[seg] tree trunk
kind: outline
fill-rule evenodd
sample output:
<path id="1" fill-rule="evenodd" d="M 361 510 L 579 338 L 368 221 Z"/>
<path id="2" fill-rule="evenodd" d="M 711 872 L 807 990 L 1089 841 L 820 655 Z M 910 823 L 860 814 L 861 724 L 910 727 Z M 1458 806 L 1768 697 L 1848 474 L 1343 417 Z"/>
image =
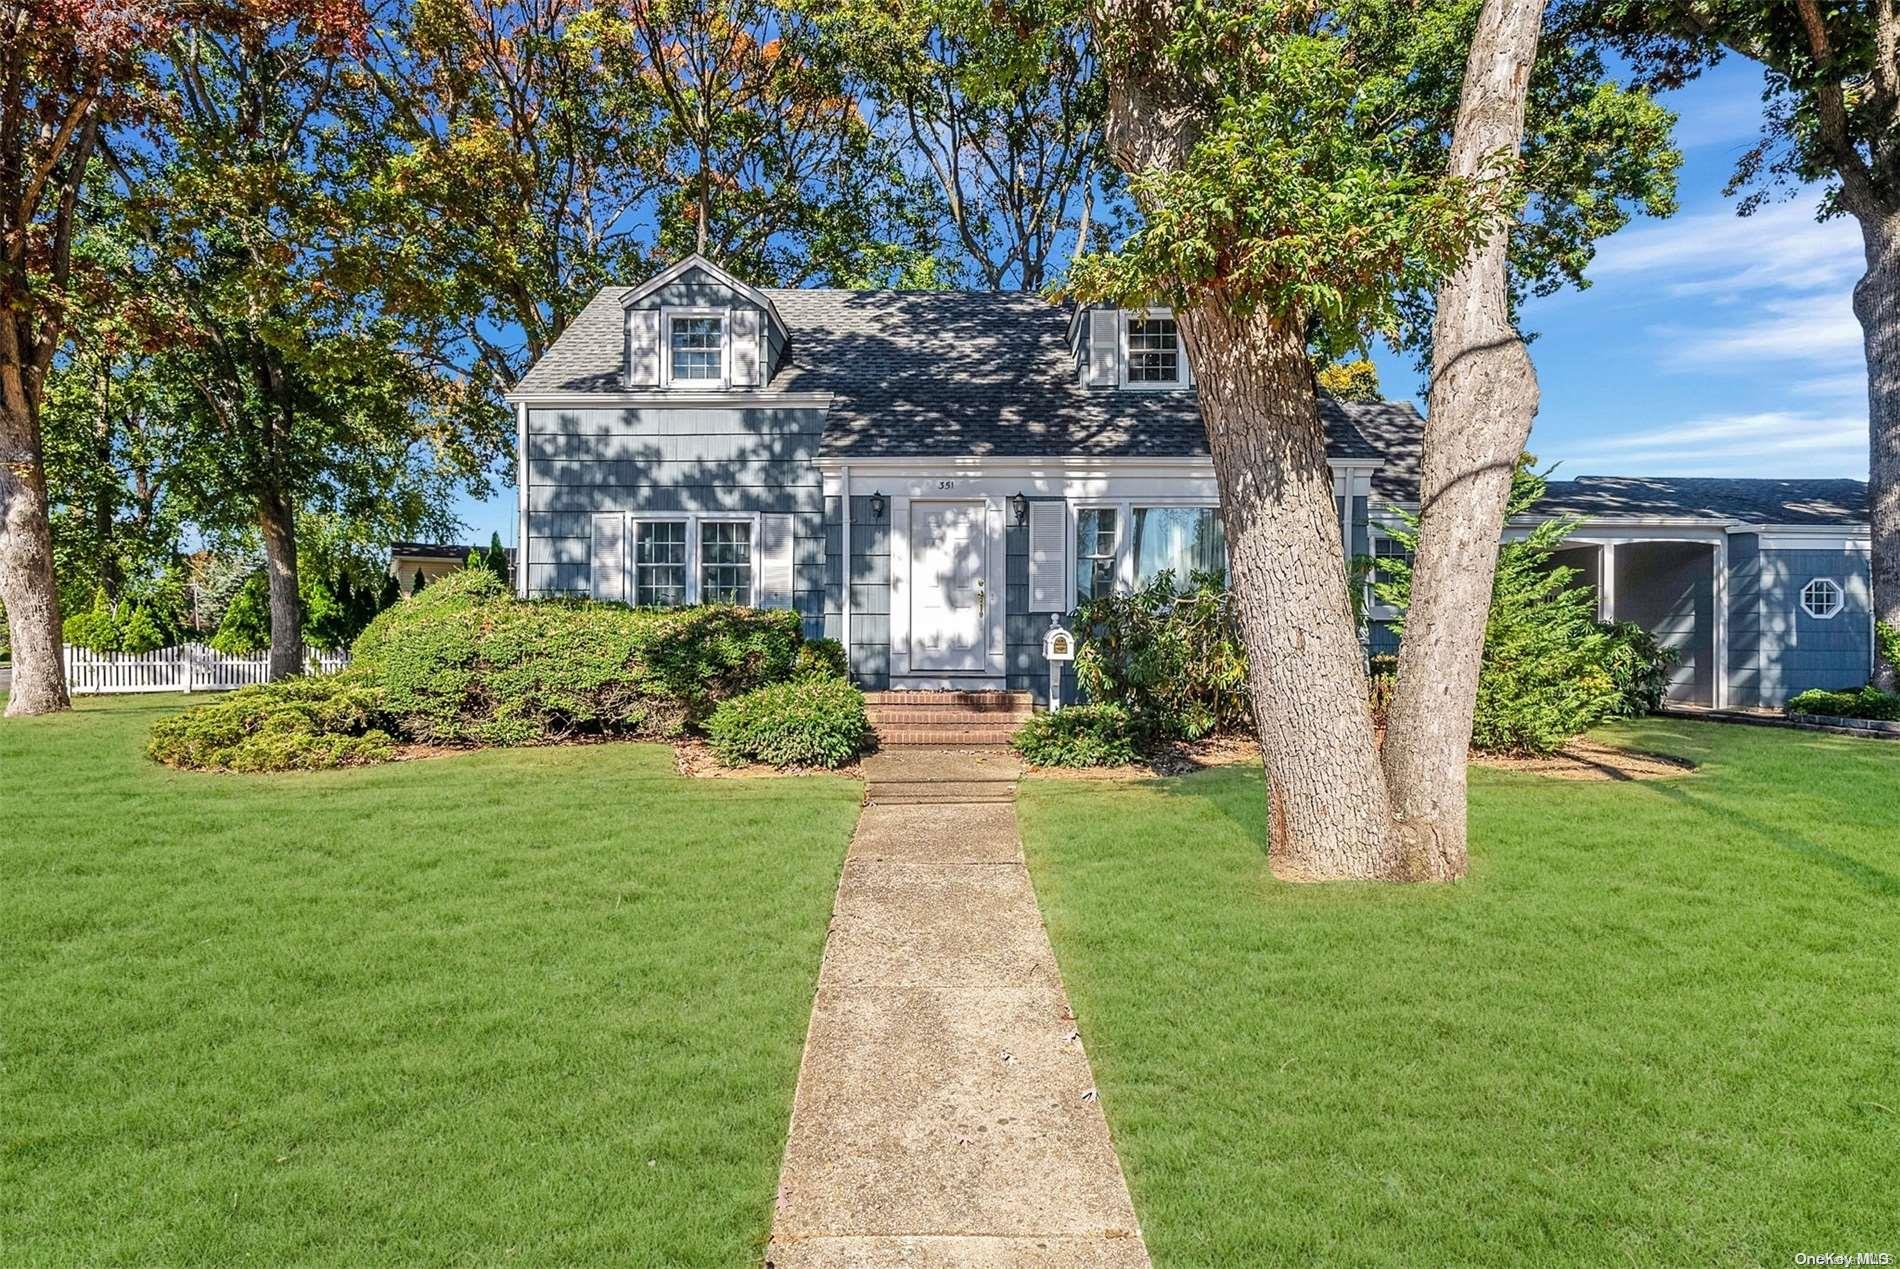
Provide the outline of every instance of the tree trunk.
<path id="1" fill-rule="evenodd" d="M 21 366 L 0 366 L 0 603 L 5 607 L 12 649 L 12 681 L 5 711 L 8 716 L 45 714 L 71 708 L 62 659 L 62 624 L 54 572 L 42 449 L 35 411 L 26 391 Z"/>
<path id="2" fill-rule="evenodd" d="M 1249 663 L 1249 686 L 1269 783 L 1269 864 L 1275 875 L 1286 880 L 1407 879 L 1417 874 L 1392 817 L 1368 707 L 1367 683 L 1347 590 L 1343 548 L 1323 430 L 1301 327 L 1258 313 L 1241 318 L 1210 300 L 1178 314 L 1196 373 L 1201 408 L 1221 488 L 1230 577 Z"/>
<path id="3" fill-rule="evenodd" d="M 1539 390 L 1526 348 L 1512 324 L 1507 300 L 1509 223 L 1501 223 L 1438 289 L 1433 335 L 1433 368 L 1421 463 L 1419 540 L 1383 757 L 1397 815 L 1417 842 L 1428 877 L 1458 878 L 1467 871 L 1467 762 L 1488 612 L 1513 468 L 1528 439 Z M 1470 53 L 1449 157 L 1452 174 L 1478 180 L 1501 152 L 1515 158 L 1524 132 L 1528 86 L 1544 9 L 1544 0 L 1485 0 Z"/>
<path id="4" fill-rule="evenodd" d="M 302 612 L 298 583 L 298 567 L 293 510 L 288 498 L 274 491 L 260 495 L 258 509 L 259 523 L 265 548 L 271 622 L 269 676 L 274 681 L 304 673 L 304 652 L 301 631 Z"/>
<path id="5" fill-rule="evenodd" d="M 1854 290 L 1853 307 L 1862 327 L 1869 382 L 1869 418 L 1870 435 L 1869 502 L 1873 601 L 1875 618 L 1900 630 L 1900 214 L 1860 216 L 1868 269 Z M 1875 668 L 1875 683 L 1884 690 L 1895 691 L 1897 667 L 1880 661 Z"/>

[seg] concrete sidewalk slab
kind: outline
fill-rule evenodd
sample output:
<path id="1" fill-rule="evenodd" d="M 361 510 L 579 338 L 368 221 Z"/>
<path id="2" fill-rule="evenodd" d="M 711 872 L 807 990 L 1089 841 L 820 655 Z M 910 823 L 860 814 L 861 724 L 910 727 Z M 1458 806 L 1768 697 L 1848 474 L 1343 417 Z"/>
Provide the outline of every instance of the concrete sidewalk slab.
<path id="1" fill-rule="evenodd" d="M 1129 1269 L 1150 1264 L 1098 1099 L 1078 1026 L 1069 1007 L 1023 859 L 1012 802 L 957 805 L 869 805 L 864 809 L 841 878 L 801 1069 L 767 1263 L 777 1269 L 877 1266 L 1094 1266 Z M 1021 770 L 1013 755 L 996 750 L 909 750 L 867 759 L 866 780 L 935 780 L 951 788 L 1013 780 Z"/>

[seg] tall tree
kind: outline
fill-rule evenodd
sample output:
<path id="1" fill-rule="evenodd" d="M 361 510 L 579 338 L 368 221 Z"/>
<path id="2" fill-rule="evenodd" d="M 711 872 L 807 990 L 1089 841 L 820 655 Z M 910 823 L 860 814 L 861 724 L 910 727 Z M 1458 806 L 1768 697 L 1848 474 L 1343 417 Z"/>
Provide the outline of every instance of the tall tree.
<path id="1" fill-rule="evenodd" d="M 303 660 L 297 517 L 312 506 L 360 520 L 379 515 L 395 531 L 426 521 L 442 500 L 440 480 L 451 468 L 478 479 L 482 463 L 502 441 L 494 419 L 486 437 L 457 429 L 467 417 L 435 409 L 447 388 L 413 358 L 402 325 L 382 313 L 382 293 L 349 262 L 376 204 L 364 197 L 337 99 L 357 88 L 355 65 L 367 16 L 355 6 L 325 4 L 304 15 L 272 7 L 240 11 L 225 30 L 181 30 L 168 47 L 159 85 L 172 115 L 165 143 L 149 156 L 119 156 L 131 176 L 137 223 L 150 238 L 143 279 L 170 303 L 170 315 L 184 335 L 167 354 L 167 365 L 199 399 L 193 448 L 207 459 L 193 518 L 208 529 L 255 536 L 263 545 L 269 591 L 272 677 L 301 673 Z"/>
<path id="2" fill-rule="evenodd" d="M 879 128 L 902 142 L 909 156 L 936 186 L 946 245 L 954 244 L 956 258 L 949 280 L 993 289 L 1040 290 L 1057 272 L 1057 254 L 1103 219 L 1095 197 L 1113 168 L 1101 141 L 1106 95 L 1089 38 L 1086 9 L 1072 0 L 1014 6 L 1002 21 L 994 5 L 966 0 L 929 0 L 899 5 L 873 0 L 812 0 L 806 7 L 839 45 Z"/>
<path id="3" fill-rule="evenodd" d="M 1509 295 L 1562 278 L 1588 258 L 1591 240 L 1628 217 L 1587 210 L 1624 198 L 1631 142 L 1603 111 L 1590 112 L 1590 62 L 1556 56 L 1542 161 L 1527 177 L 1490 121 L 1526 88 L 1511 72 L 1470 113 L 1465 149 L 1480 160 L 1476 169 L 1453 167 L 1445 146 L 1460 124 L 1465 65 L 1514 65 L 1522 27 L 1469 0 L 1436 5 L 1255 3 L 1209 9 L 1136 0 L 1097 0 L 1094 22 L 1110 77 L 1108 137 L 1145 222 L 1116 255 L 1084 258 L 1073 275 L 1077 292 L 1127 300 L 1162 297 L 1175 305 L 1195 373 L 1216 468 L 1270 789 L 1270 862 L 1287 878 L 1455 876 L 1462 868 L 1462 796 L 1454 838 L 1408 822 L 1373 742 L 1309 354 L 1335 354 L 1374 331 L 1397 332 L 1462 265 L 1477 261 L 1440 299 L 1496 318 L 1491 290 L 1501 229 L 1512 271 Z M 1483 626 L 1420 634 L 1413 614 L 1407 632 L 1425 648 L 1475 655 Z M 1496 550 L 1480 524 L 1446 550 L 1455 558 Z M 1461 448 L 1441 435 L 1426 442 L 1443 453 L 1440 478 L 1456 484 Z M 1453 384 L 1446 422 L 1428 421 L 1428 433 L 1454 434 L 1467 384 Z M 1673 161 L 1646 126 L 1639 169 Z M 1512 225 L 1528 189 L 1538 213 L 1539 232 Z M 1521 424 L 1516 418 L 1482 437 L 1487 448 Z M 1510 467 L 1507 457 L 1494 492 L 1500 513 Z M 1475 325 L 1467 313 L 1447 335 L 1464 339 Z"/>
<path id="4" fill-rule="evenodd" d="M 1874 606 L 1877 619 L 1900 629 L 1900 5 L 1893 0 L 1669 0 L 1572 0 L 1561 10 L 1568 29 L 1601 36 L 1632 60 L 1641 74 L 1658 87 L 1678 87 L 1730 53 L 1755 61 L 1767 71 L 1763 136 L 1738 162 L 1727 192 L 1747 192 L 1738 209 L 1746 215 L 1781 187 L 1814 182 L 1824 186 L 1821 216 L 1854 216 L 1862 231 L 1865 271 L 1854 291 L 1852 307 L 1861 326 L 1869 378 L 1870 488 Z M 1896 666 L 1882 662 L 1877 677 L 1889 689 L 1895 684 Z"/>
<path id="5" fill-rule="evenodd" d="M 1414 857 L 1427 875 L 1444 880 L 1466 873 L 1466 766 L 1500 537 L 1516 465 L 1527 443 L 1539 396 L 1534 368 L 1510 311 L 1510 223 L 1499 221 L 1438 287 L 1431 346 L 1432 375 L 1420 470 L 1420 511 L 1411 597 L 1383 755 L 1396 813 L 1414 842 Z M 1508 188 L 1516 179 L 1545 0 L 1485 0 L 1473 35 L 1448 157 L 1450 173 L 1457 181 Z"/>
<path id="6" fill-rule="evenodd" d="M 131 1 L 110 5 L 77 5 L 46 0 L 7 0 L 0 4 L 0 601 L 9 622 L 14 670 L 7 714 L 38 714 L 69 707 L 61 657 L 60 612 L 54 576 L 40 417 L 48 375 L 65 336 L 81 197 L 102 131 L 139 111 L 145 82 L 143 55 L 164 32 L 169 6 Z"/>

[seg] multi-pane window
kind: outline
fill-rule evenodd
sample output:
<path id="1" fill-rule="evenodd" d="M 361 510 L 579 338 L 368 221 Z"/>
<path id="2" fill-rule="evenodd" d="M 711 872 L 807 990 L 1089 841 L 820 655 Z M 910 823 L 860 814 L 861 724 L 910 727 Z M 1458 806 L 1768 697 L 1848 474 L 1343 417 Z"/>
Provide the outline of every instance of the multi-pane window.
<path id="1" fill-rule="evenodd" d="M 717 382 L 722 379 L 723 339 L 723 319 L 717 316 L 687 316 L 670 318 L 670 379 L 675 382 Z"/>
<path id="2" fill-rule="evenodd" d="M 1175 320 L 1171 317 L 1130 314 L 1127 319 L 1127 381 L 1132 384 L 1174 384 L 1180 381 L 1179 339 Z"/>
<path id="3" fill-rule="evenodd" d="M 751 604 L 753 582 L 752 525 L 748 522 L 706 521 L 700 524 L 700 597 L 703 603 Z"/>
<path id="4" fill-rule="evenodd" d="M 643 606 L 662 606 L 684 604 L 686 600 L 688 545 L 686 521 L 640 521 L 634 525 L 635 549 L 635 604 Z"/>
<path id="5" fill-rule="evenodd" d="M 1394 537 L 1375 535 L 1372 540 L 1373 554 L 1373 567 L 1367 582 L 1374 587 L 1397 580 L 1397 575 L 1388 562 L 1397 561 L 1409 565 L 1413 559 L 1413 552 L 1407 548 L 1405 543 Z"/>
<path id="6" fill-rule="evenodd" d="M 1185 588 L 1195 573 L 1226 573 L 1226 553 L 1223 527 L 1216 509 L 1205 507 L 1139 507 L 1134 510 L 1134 547 L 1137 585 L 1144 584 L 1161 571 L 1171 571 L 1177 586 Z"/>
<path id="7" fill-rule="evenodd" d="M 1078 603 L 1112 592 L 1116 573 L 1116 511 L 1108 509 L 1086 509 L 1077 511 L 1076 564 L 1076 596 Z"/>
<path id="8" fill-rule="evenodd" d="M 1844 607 L 1844 593 L 1840 585 L 1831 579 L 1817 578 L 1806 584 L 1801 593 L 1801 605 L 1809 616 L 1820 619 L 1828 619 L 1837 615 Z"/>

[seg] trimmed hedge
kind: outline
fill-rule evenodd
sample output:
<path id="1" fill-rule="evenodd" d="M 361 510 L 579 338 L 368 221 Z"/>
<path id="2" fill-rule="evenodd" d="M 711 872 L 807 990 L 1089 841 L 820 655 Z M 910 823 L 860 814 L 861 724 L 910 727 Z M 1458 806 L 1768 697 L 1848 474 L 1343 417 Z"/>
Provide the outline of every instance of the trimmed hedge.
<path id="1" fill-rule="evenodd" d="M 1136 756 L 1136 728 L 1127 710 L 1113 704 L 1087 704 L 1036 714 L 1020 727 L 1010 742 L 1028 763 L 1039 766 L 1070 767 L 1122 766 L 1133 762 Z"/>
<path id="2" fill-rule="evenodd" d="M 245 772 L 329 769 L 386 761 L 395 754 L 389 718 L 379 689 L 354 671 L 335 675 L 299 678 L 244 688 L 214 701 L 159 720 L 151 729 L 147 749 L 149 756 L 166 765 L 188 769 Z"/>
<path id="3" fill-rule="evenodd" d="M 846 654 L 843 644 L 837 640 L 826 638 L 806 641 L 800 647 L 795 657 L 793 678 L 822 677 L 845 679 L 849 677 Z"/>
<path id="4" fill-rule="evenodd" d="M 851 760 L 866 747 L 870 732 L 861 692 L 844 678 L 814 675 L 764 687 L 718 705 L 708 726 L 711 747 L 721 760 L 733 766 L 756 760 L 781 767 L 834 768 Z"/>
<path id="5" fill-rule="evenodd" d="M 1835 691 L 1816 689 L 1804 691 L 1788 701 L 1785 706 L 1786 713 L 1885 721 L 1900 721 L 1900 694 L 1887 693 L 1871 686 L 1856 689 Z"/>
<path id="6" fill-rule="evenodd" d="M 353 664 L 380 683 L 387 707 L 414 740 L 452 744 L 529 745 L 585 734 L 671 738 L 705 721 L 719 702 L 789 677 L 802 640 L 801 619 L 793 610 L 764 611 L 721 605 L 648 610 L 589 600 L 516 601 L 491 572 L 471 570 L 450 575 L 378 616 L 353 645 Z"/>

